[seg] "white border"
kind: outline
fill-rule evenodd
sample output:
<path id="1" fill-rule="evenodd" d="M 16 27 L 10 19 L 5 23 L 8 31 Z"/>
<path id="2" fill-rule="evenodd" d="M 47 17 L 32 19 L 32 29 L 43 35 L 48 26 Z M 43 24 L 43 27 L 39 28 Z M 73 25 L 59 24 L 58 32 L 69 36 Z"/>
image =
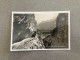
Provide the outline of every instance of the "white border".
<path id="1" fill-rule="evenodd" d="M 41 11 L 39 12 L 12 12 L 12 16 L 11 27 L 11 38 L 10 51 L 26 51 L 39 50 L 70 50 L 70 11 Z M 45 12 L 45 13 L 50 12 L 63 13 L 68 13 L 68 48 L 60 48 L 48 49 L 18 49 L 14 50 L 12 49 L 12 45 L 13 33 L 13 14 L 17 13 L 20 14 L 26 14 L 39 13 L 44 13 Z"/>

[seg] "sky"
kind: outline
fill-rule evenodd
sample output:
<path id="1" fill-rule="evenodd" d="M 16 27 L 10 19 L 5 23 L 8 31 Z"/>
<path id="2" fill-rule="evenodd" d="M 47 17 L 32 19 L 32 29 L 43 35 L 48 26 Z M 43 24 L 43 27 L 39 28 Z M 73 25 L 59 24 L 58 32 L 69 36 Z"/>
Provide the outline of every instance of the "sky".
<path id="1" fill-rule="evenodd" d="M 58 15 L 58 13 L 54 12 L 47 12 L 43 13 L 36 13 L 35 15 L 35 19 L 37 22 L 37 28 L 41 30 L 51 30 L 55 28 L 56 26 L 56 19 Z"/>
<path id="2" fill-rule="evenodd" d="M 39 24 L 43 21 L 48 21 L 52 19 L 55 20 L 58 15 L 58 13 L 52 12 L 46 12 L 42 13 L 36 13 L 35 15 L 35 19 L 37 22 L 37 24 Z"/>

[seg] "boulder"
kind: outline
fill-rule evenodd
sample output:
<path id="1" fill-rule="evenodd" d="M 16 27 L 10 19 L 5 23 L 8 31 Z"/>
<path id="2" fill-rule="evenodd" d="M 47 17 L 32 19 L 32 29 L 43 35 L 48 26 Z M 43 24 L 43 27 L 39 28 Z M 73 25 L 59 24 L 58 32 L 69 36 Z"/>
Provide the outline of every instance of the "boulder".
<path id="1" fill-rule="evenodd" d="M 44 49 L 45 48 L 43 42 L 39 40 L 39 39 L 35 37 L 36 38 L 27 38 L 19 42 L 17 42 L 13 44 L 12 43 L 12 48 L 13 50 L 18 49 Z"/>

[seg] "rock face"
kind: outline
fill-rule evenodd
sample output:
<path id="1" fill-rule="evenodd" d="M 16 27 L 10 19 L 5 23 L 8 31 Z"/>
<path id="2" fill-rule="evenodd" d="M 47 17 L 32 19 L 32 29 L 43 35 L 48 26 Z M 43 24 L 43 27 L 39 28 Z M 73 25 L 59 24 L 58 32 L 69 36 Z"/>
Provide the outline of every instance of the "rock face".
<path id="1" fill-rule="evenodd" d="M 51 35 L 49 35 L 43 39 L 44 44 L 46 48 L 54 47 L 52 48 L 61 47 L 59 48 L 63 47 L 61 48 L 65 47 L 64 48 L 66 47 L 67 49 L 68 45 L 68 13 L 60 13 L 57 18 L 56 23 L 56 28 L 51 31 Z"/>
<path id="2" fill-rule="evenodd" d="M 12 48 L 13 50 L 18 49 L 44 49 L 45 48 L 43 42 L 41 41 L 37 38 L 27 38 L 19 42 L 12 44 Z"/>
<path id="3" fill-rule="evenodd" d="M 62 45 L 68 47 L 68 13 L 60 13 L 56 22 L 57 24 L 56 23 L 57 32 L 57 36 L 59 40 L 60 40 Z"/>
<path id="4" fill-rule="evenodd" d="M 37 22 L 36 22 L 34 14 L 14 14 L 14 18 L 13 29 L 13 42 L 12 47 L 13 51 L 15 49 L 44 49 L 45 48 L 42 40 L 38 38 L 37 31 Z"/>
<path id="5" fill-rule="evenodd" d="M 26 38 L 28 38 L 32 36 L 34 32 L 38 31 L 37 30 L 37 24 L 36 26 L 37 22 L 36 23 L 35 18 L 34 14 L 14 14 L 14 18 L 13 27 L 13 43 L 18 42 Z M 34 34 L 34 38 L 35 36 L 37 34 Z"/>

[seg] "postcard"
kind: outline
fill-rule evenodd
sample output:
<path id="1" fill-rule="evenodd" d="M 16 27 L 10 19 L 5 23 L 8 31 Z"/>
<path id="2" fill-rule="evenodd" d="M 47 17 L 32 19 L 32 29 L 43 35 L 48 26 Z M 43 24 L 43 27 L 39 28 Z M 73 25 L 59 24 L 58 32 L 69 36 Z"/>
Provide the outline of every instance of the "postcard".
<path id="1" fill-rule="evenodd" d="M 12 12 L 12 16 L 11 27 L 11 42 L 10 51 L 22 51 L 37 50 L 70 50 L 70 11 L 43 11 L 45 12 L 41 11 L 39 12 Z"/>

